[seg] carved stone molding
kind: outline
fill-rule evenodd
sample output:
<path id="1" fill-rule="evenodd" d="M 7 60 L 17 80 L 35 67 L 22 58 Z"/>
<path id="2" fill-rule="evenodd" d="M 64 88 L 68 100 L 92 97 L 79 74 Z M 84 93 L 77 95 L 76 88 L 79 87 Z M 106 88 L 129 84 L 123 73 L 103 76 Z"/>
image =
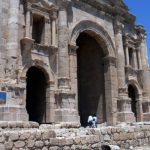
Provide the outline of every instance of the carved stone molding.
<path id="1" fill-rule="evenodd" d="M 71 2 L 71 0 L 57 0 L 57 5 L 58 5 L 60 10 L 64 10 L 67 9 L 68 6 Z"/>
<path id="2" fill-rule="evenodd" d="M 114 26 L 114 30 L 115 34 L 120 33 L 122 34 L 124 28 L 124 24 L 122 23 L 123 19 L 122 17 L 118 16 L 116 18 L 115 16 Z"/>
<path id="3" fill-rule="evenodd" d="M 113 66 L 117 67 L 117 59 L 115 57 L 107 56 L 108 57 L 104 57 L 103 60 L 105 66 Z"/>
<path id="4" fill-rule="evenodd" d="M 111 3 L 109 4 L 105 4 L 100 2 L 102 1 L 94 0 L 79 0 L 82 2 L 92 6 L 93 7 L 101 11 L 104 11 L 105 13 L 112 14 L 114 16 L 122 16 L 127 22 L 134 23 L 135 19 L 136 19 L 135 16 L 134 16 L 128 12 L 128 8 L 127 7 L 124 3 L 123 1 L 117 0 L 113 1 L 115 0 L 108 1 Z M 75 1 L 77 0 L 73 0 Z"/>
<path id="5" fill-rule="evenodd" d="M 55 20 L 58 16 L 58 9 L 54 7 L 54 9 L 53 7 L 51 13 L 50 11 L 50 16 L 52 20 Z"/>
<path id="6" fill-rule="evenodd" d="M 144 26 L 140 25 L 136 25 L 138 26 L 135 26 L 135 29 L 139 40 L 145 40 L 146 38 L 146 32 Z"/>
<path id="7" fill-rule="evenodd" d="M 73 45 L 69 45 L 69 54 L 76 55 L 77 54 L 77 50 L 79 47 L 75 44 L 71 44 Z"/>

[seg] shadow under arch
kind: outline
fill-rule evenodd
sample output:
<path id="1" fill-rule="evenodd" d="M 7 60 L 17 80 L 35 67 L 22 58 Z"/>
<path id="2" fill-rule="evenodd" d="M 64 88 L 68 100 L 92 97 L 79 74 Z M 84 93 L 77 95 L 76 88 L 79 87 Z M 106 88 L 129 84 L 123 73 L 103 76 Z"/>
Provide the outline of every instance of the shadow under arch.
<path id="1" fill-rule="evenodd" d="M 46 101 L 47 90 L 49 83 L 48 84 L 49 78 L 48 73 L 42 67 L 38 66 L 31 66 L 28 70 L 26 74 L 26 84 L 27 82 L 26 89 L 26 107 L 29 117 L 29 121 L 35 121 L 39 123 L 46 123 L 46 112 L 47 108 L 46 103 L 47 99 Z"/>
<path id="2" fill-rule="evenodd" d="M 97 41 L 105 51 L 104 52 L 105 55 L 108 56 L 112 57 L 116 57 L 116 53 L 114 44 L 110 36 L 106 30 L 102 26 L 95 22 L 87 20 L 85 20 L 80 22 L 74 27 L 74 28 L 71 35 L 70 41 L 70 45 L 72 46 L 76 46 L 76 41 L 80 34 L 80 33 L 85 32 L 87 33 Z"/>

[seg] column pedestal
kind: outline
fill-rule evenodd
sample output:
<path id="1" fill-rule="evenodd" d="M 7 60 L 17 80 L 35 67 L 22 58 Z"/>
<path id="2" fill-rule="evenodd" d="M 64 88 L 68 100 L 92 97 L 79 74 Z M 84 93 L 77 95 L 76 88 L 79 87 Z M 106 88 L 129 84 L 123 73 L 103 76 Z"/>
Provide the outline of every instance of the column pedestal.
<path id="1" fill-rule="evenodd" d="M 150 101 L 149 100 L 145 100 L 142 102 L 143 112 L 143 121 L 150 121 Z"/>
<path id="2" fill-rule="evenodd" d="M 55 121 L 56 123 L 65 122 L 70 122 L 79 123 L 79 119 L 80 121 L 77 110 L 76 111 L 76 107 L 75 94 L 70 92 L 60 91 L 62 92 L 58 91 L 59 92 L 55 94 L 55 98 L 57 106 L 57 108 L 55 110 Z"/>
<path id="3" fill-rule="evenodd" d="M 135 119 L 134 114 L 135 113 L 131 112 L 131 99 L 126 96 L 125 97 L 123 96 L 121 97 L 120 98 L 117 102 L 118 112 L 118 116 L 117 117 L 119 122 L 135 122 Z"/>

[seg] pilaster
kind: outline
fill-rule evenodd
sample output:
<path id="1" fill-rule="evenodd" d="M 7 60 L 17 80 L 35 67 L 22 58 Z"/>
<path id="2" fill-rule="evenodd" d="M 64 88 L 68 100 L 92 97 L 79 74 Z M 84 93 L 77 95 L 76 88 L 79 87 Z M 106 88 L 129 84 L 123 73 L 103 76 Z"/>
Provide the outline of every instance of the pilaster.
<path id="1" fill-rule="evenodd" d="M 67 10 L 68 5 L 70 1 L 68 0 L 66 0 L 62 1 L 58 0 L 57 3 L 59 7 L 58 16 L 58 90 L 56 94 L 55 95 L 55 99 L 57 104 L 57 108 L 55 110 L 55 122 L 72 122 L 79 123 L 79 116 L 77 106 L 76 96 L 76 92 L 75 91 L 71 91 L 70 81 L 69 70 L 69 48 L 68 50 L 69 44 L 69 31 L 68 27 Z"/>
<path id="2" fill-rule="evenodd" d="M 31 38 L 31 33 L 30 35 L 31 30 L 30 32 L 31 28 L 30 30 L 31 18 L 31 11 L 30 13 L 31 9 L 31 4 L 27 2 L 26 1 L 25 8 L 26 11 L 25 16 L 25 20 L 26 24 L 25 29 L 25 37 Z"/>
<path id="3" fill-rule="evenodd" d="M 64 1 L 57 1 L 58 3 L 59 8 L 58 17 L 58 36 L 59 34 L 58 41 L 58 87 L 61 89 L 66 88 L 64 89 L 70 88 L 69 85 L 69 59 L 68 50 L 68 46 L 69 38 L 68 40 L 69 35 L 68 26 L 67 13 L 67 9 L 69 2 L 70 1 L 66 0 Z"/>
<path id="4" fill-rule="evenodd" d="M 123 44 L 123 39 L 122 41 L 123 37 L 122 34 L 124 26 L 121 21 L 122 21 L 122 18 L 118 17 L 116 17 L 114 23 L 114 25 L 115 39 L 117 54 L 117 66 L 118 82 L 118 86 L 119 96 L 123 94 L 126 94 L 121 92 L 125 91 L 126 87 L 125 80 L 125 58 Z M 126 49 L 126 53 L 128 52 Z"/>
<path id="5" fill-rule="evenodd" d="M 106 108 L 106 118 L 108 125 L 115 125 L 117 121 L 117 103 L 118 91 L 118 87 L 117 82 L 118 84 L 117 77 L 117 71 L 116 64 L 117 66 L 116 58 L 112 57 L 105 57 L 103 61 L 104 61 L 104 68 L 105 88 L 105 92 Z"/>
<path id="6" fill-rule="evenodd" d="M 52 32 L 51 30 L 52 34 L 52 38 L 51 36 L 52 40 L 52 43 L 51 41 L 52 45 L 52 46 L 56 46 L 56 20 L 58 16 L 58 11 L 56 9 L 52 9 L 51 15 L 52 25 Z"/>

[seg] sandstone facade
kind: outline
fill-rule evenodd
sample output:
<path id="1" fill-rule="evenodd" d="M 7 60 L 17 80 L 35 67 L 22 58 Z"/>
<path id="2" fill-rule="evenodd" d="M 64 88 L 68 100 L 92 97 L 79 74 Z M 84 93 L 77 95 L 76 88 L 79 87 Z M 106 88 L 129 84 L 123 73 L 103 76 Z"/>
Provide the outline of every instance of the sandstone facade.
<path id="1" fill-rule="evenodd" d="M 86 121 L 89 114 L 96 114 L 98 118 L 99 123 L 107 122 L 108 125 L 114 125 L 118 122 L 125 122 L 146 121 L 150 121 L 150 92 L 149 79 L 150 81 L 147 53 L 146 38 L 146 33 L 144 27 L 140 25 L 135 25 L 135 16 L 129 13 L 128 9 L 122 0 L 87 0 L 4 0 L 0 2 L 0 77 L 0 120 L 5 121 L 35 121 L 41 123 L 53 123 L 68 122 L 81 123 L 82 126 L 86 125 Z M 19 142 L 14 145 L 24 145 L 25 143 Z M 37 145 L 41 145 L 40 141 Z"/>

